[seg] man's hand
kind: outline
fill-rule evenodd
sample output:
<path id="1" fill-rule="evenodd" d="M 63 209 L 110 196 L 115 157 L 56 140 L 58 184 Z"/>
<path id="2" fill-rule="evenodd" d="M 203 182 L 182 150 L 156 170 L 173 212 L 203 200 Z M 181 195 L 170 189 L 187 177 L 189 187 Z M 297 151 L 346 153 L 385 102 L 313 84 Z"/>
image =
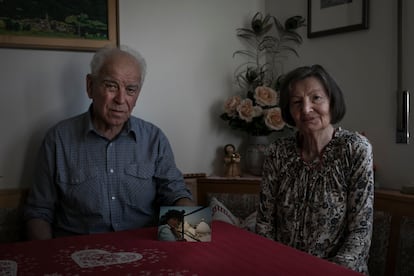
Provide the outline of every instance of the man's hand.
<path id="1" fill-rule="evenodd" d="M 28 240 L 44 240 L 53 238 L 52 233 L 51 226 L 47 221 L 40 219 L 32 219 L 27 222 L 27 231 L 26 235 Z"/>

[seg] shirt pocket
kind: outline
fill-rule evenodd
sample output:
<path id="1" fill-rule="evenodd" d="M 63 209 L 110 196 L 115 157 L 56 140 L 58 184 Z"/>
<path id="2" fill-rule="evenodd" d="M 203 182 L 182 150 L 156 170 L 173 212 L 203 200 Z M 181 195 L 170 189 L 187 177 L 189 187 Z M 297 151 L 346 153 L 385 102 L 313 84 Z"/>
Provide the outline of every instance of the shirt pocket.
<path id="1" fill-rule="evenodd" d="M 136 163 L 125 166 L 123 182 L 121 186 L 121 194 L 125 195 L 126 203 L 132 206 L 149 206 L 153 201 L 156 195 L 156 186 L 153 181 L 154 171 L 155 168 L 153 164 L 137 163 Z"/>
<path id="2" fill-rule="evenodd" d="M 58 184 L 63 192 L 64 196 L 61 200 L 63 210 L 70 210 L 70 212 L 79 212 L 82 214 L 90 214 L 99 213 L 102 208 L 102 188 L 99 180 L 97 171 L 93 168 L 89 169 L 79 168 L 75 168 L 66 173 L 61 173 L 58 178 Z"/>

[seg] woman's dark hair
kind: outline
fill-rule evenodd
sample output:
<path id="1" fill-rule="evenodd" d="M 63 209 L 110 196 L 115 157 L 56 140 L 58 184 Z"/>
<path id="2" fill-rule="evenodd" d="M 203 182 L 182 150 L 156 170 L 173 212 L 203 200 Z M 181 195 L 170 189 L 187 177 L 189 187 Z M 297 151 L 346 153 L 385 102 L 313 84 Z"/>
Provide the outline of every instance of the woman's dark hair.
<path id="1" fill-rule="evenodd" d="M 297 82 L 309 77 L 315 77 L 322 83 L 330 100 L 330 107 L 331 123 L 334 124 L 340 122 L 346 113 L 346 107 L 342 92 L 335 80 L 331 77 L 321 65 L 315 64 L 317 65 L 299 67 L 293 70 L 282 78 L 280 92 L 280 103 L 279 101 L 283 119 L 287 124 L 294 126 L 296 125 L 290 111 L 290 93 L 292 88 Z"/>
<path id="2" fill-rule="evenodd" d="M 181 222 L 183 221 L 184 217 L 184 211 L 174 210 L 176 209 L 169 209 L 160 219 L 159 225 L 160 224 L 166 224 L 169 219 L 174 218 Z"/>

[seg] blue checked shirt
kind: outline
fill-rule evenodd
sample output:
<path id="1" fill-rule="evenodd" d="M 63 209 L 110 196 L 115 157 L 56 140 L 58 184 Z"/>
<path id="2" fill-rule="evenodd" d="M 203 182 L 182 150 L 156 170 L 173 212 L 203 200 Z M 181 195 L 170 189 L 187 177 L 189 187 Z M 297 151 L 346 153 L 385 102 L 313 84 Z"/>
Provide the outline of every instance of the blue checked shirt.
<path id="1" fill-rule="evenodd" d="M 90 112 L 78 116 L 59 123 L 48 132 L 42 144 L 35 174 L 34 182 L 25 207 L 25 219 L 40 218 L 50 222 L 57 236 L 69 233 L 83 234 L 123 230 L 155 225 L 158 215 L 158 207 L 164 205 L 173 205 L 175 201 L 184 197 L 192 199 L 191 193 L 186 187 L 181 173 L 176 166 L 172 150 L 166 137 L 160 129 L 150 123 L 132 116 L 121 133 L 111 141 L 101 136 L 95 131 L 91 121 Z"/>

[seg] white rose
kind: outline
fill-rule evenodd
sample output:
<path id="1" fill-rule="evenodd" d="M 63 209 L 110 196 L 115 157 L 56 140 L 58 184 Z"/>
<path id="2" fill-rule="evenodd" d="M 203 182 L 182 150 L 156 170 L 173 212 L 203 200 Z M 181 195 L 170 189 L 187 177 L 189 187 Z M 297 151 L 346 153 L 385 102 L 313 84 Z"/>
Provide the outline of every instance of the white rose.
<path id="1" fill-rule="evenodd" d="M 272 106 L 277 105 L 278 101 L 278 95 L 276 91 L 269 87 L 263 86 L 257 86 L 255 90 L 254 97 L 258 105 L 265 106 Z"/>
<path id="2" fill-rule="evenodd" d="M 240 104 L 237 108 L 238 113 L 240 118 L 248 122 L 251 122 L 253 118 L 261 115 L 262 113 L 262 109 L 258 106 L 253 106 L 253 104 L 252 100 L 248 99 L 243 99 Z"/>
<path id="3" fill-rule="evenodd" d="M 227 99 L 224 104 L 224 112 L 228 114 L 227 115 L 231 117 L 235 117 L 237 114 L 237 108 L 241 102 L 241 97 L 239 96 L 232 96 Z"/>
<path id="4" fill-rule="evenodd" d="M 281 110 L 279 107 L 275 107 L 275 108 L 268 109 L 265 114 L 265 124 L 271 129 L 276 130 L 280 130 L 284 128 L 285 124 L 285 122 L 284 122 L 281 114 Z"/>

